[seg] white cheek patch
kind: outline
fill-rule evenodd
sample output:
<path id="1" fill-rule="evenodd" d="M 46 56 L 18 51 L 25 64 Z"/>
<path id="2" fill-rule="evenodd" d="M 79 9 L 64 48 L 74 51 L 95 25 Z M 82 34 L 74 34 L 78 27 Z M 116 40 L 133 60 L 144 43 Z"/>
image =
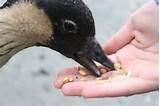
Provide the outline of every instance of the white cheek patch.
<path id="1" fill-rule="evenodd" d="M 50 39 L 53 32 L 53 28 L 51 23 L 49 19 L 43 10 L 38 9 L 35 5 L 29 2 L 19 2 L 21 3 L 16 3 L 16 4 L 9 8 L 0 9 L 0 67 L 4 65 L 11 57 L 20 51 L 31 46 L 33 46 L 37 43 L 41 43 L 46 42 Z"/>

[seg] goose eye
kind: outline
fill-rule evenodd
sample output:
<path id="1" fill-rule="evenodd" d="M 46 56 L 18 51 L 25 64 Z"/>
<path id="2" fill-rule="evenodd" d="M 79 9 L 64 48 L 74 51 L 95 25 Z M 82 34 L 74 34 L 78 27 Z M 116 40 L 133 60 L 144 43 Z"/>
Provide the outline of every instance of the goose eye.
<path id="1" fill-rule="evenodd" d="M 76 23 L 70 20 L 65 20 L 63 26 L 63 27 L 65 31 L 65 32 L 72 33 L 77 33 L 77 27 Z"/>

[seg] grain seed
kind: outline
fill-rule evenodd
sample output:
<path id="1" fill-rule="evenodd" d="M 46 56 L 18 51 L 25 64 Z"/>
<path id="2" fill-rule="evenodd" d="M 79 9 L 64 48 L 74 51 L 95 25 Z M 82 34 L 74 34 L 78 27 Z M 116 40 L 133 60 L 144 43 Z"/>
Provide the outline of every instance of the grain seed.
<path id="1" fill-rule="evenodd" d="M 65 84 L 71 82 L 73 82 L 74 79 L 71 77 L 65 77 L 63 80 L 64 85 Z"/>
<path id="2" fill-rule="evenodd" d="M 97 80 L 103 80 L 103 78 L 102 77 L 98 77 L 98 78 L 95 79 Z"/>
<path id="3" fill-rule="evenodd" d="M 86 76 L 87 74 L 85 71 L 81 70 L 79 70 L 79 74 L 83 76 Z"/>
<path id="4" fill-rule="evenodd" d="M 120 63 L 116 63 L 115 65 L 114 63 L 114 68 L 117 70 L 122 69 L 122 67 Z"/>
<path id="5" fill-rule="evenodd" d="M 101 67 L 100 72 L 103 74 L 107 73 L 107 70 L 103 68 L 102 69 Z"/>

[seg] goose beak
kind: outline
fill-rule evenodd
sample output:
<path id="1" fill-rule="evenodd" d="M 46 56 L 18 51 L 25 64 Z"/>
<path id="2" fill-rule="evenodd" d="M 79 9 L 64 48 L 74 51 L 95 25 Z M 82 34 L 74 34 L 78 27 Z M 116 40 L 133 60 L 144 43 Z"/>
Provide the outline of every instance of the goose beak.
<path id="1" fill-rule="evenodd" d="M 98 68 L 94 62 L 95 61 L 107 67 L 112 70 L 114 70 L 114 65 L 112 61 L 105 55 L 101 47 L 98 42 L 94 39 L 89 41 L 88 40 L 87 46 L 86 44 L 85 48 L 77 53 L 74 54 L 73 59 L 83 66 L 89 70 L 95 75 L 99 77 L 100 75 L 101 77 L 101 74 Z"/>

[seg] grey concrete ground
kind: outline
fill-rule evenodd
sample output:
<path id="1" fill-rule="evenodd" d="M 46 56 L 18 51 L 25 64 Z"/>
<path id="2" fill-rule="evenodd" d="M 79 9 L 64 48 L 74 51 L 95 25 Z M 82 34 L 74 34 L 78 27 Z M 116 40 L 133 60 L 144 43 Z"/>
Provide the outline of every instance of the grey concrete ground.
<path id="1" fill-rule="evenodd" d="M 0 78 L 0 106 L 56 106 L 54 105 L 61 106 L 139 106 L 143 105 L 144 106 L 158 106 L 158 92 L 154 92 L 146 94 L 138 95 L 129 97 L 113 98 L 96 99 L 90 100 L 85 100 L 79 97 L 65 97 L 60 91 L 56 89 L 52 86 L 52 82 L 56 76 L 59 70 L 69 66 L 78 65 L 74 61 L 70 60 L 55 52 L 45 48 L 37 48 L 33 47 L 25 50 L 21 52 L 14 56 L 6 66 L 1 69 Z M 102 43 L 107 39 L 121 27 L 131 13 L 137 8 L 141 6 L 145 2 L 149 0 L 85 0 L 85 1 L 91 9 L 94 15 L 96 23 L 96 30 L 97 34 L 96 36 L 98 40 Z M 4 0 L 0 0 L 0 5 Z"/>

